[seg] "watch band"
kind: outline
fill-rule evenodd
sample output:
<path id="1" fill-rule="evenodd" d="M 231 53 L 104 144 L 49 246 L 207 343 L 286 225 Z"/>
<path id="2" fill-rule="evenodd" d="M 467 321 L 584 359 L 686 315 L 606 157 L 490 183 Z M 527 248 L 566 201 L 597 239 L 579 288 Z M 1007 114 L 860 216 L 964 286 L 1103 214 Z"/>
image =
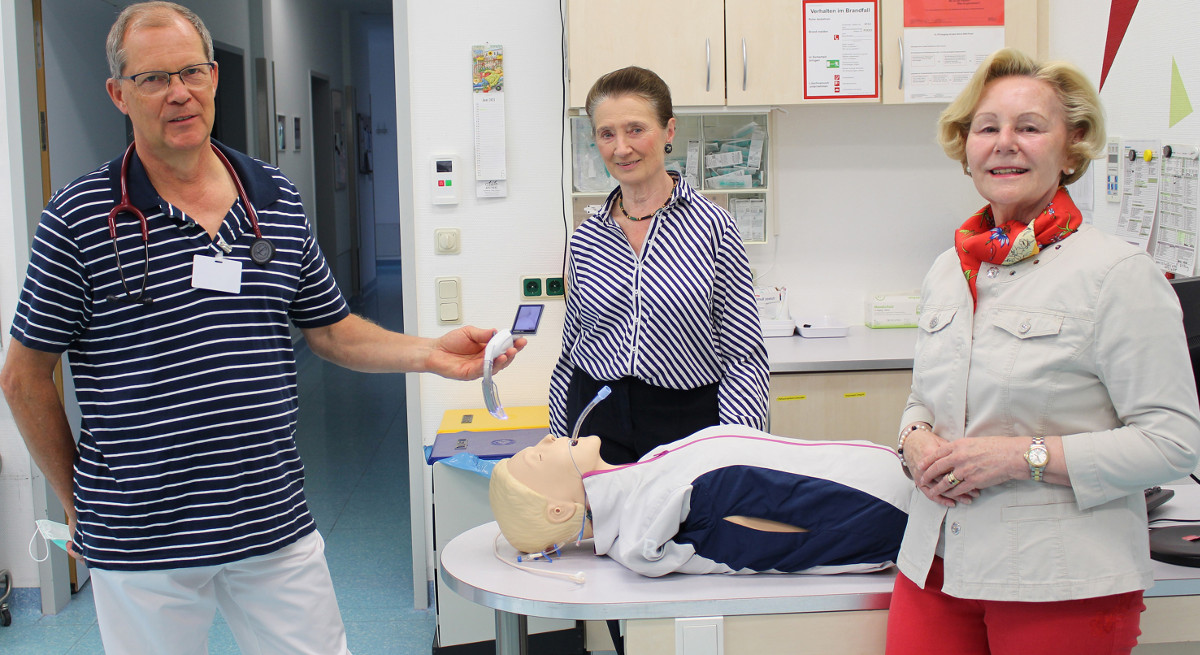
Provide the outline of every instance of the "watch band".
<path id="1" fill-rule="evenodd" d="M 1049 452 L 1045 445 L 1045 438 L 1040 436 L 1035 436 L 1032 439 L 1029 447 L 1024 456 L 1029 467 L 1031 479 L 1036 482 L 1043 482 L 1043 475 L 1049 460 Z"/>

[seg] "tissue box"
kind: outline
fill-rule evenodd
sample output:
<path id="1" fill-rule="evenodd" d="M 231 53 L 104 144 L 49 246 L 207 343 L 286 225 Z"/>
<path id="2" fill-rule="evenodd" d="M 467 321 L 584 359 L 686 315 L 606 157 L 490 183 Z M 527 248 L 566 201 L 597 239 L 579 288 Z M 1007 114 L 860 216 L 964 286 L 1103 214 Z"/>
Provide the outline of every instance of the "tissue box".
<path id="1" fill-rule="evenodd" d="M 873 328 L 885 328 L 916 327 L 920 295 L 915 293 L 906 293 L 902 294 L 883 294 L 870 297 L 866 303 L 866 326 Z"/>
<path id="2" fill-rule="evenodd" d="M 763 321 L 782 320 L 788 319 L 790 315 L 788 310 L 787 291 L 786 287 L 779 286 L 775 287 L 768 287 L 754 286 L 753 291 L 759 319 Z"/>

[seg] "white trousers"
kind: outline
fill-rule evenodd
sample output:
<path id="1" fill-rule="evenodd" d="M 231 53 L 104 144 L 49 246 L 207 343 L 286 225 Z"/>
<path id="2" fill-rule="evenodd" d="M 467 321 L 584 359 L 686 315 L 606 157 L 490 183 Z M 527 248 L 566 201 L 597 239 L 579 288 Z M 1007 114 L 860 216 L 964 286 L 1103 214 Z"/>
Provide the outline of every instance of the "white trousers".
<path id="1" fill-rule="evenodd" d="M 324 541 L 316 531 L 273 553 L 223 565 L 155 571 L 118 571 L 91 569 L 96 612 L 105 652 L 109 655 L 206 655 L 209 630 L 218 607 L 229 625 L 243 655 L 348 655 L 345 631 L 324 554 Z"/>

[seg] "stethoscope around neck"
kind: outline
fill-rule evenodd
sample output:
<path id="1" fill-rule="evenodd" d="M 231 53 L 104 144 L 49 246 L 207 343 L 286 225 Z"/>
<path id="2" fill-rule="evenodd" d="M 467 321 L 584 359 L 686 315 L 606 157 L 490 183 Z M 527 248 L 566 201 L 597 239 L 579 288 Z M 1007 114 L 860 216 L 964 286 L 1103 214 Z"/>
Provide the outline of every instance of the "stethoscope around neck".
<path id="1" fill-rule="evenodd" d="M 120 301 L 141 304 L 150 304 L 154 299 L 145 295 L 149 271 L 149 237 L 148 222 L 144 215 L 130 200 L 128 189 L 128 174 L 131 157 L 135 149 L 135 144 L 131 142 L 123 156 L 120 175 L 120 202 L 110 210 L 108 217 L 109 232 L 113 247 L 116 266 L 125 293 L 123 297 L 112 293 L 106 297 L 111 301 Z M 141 287 L 136 296 L 130 291 L 120 261 L 120 255 L 117 241 L 116 218 L 122 212 L 128 212 L 139 220 L 143 242 L 144 264 Z M 239 198 L 246 212 L 256 238 L 250 248 L 251 259 L 260 266 L 264 266 L 272 260 L 276 250 L 272 243 L 263 237 L 257 219 L 257 214 L 245 191 L 238 175 L 225 155 L 214 145 L 210 143 L 210 147 L 222 163 L 236 187 Z"/>

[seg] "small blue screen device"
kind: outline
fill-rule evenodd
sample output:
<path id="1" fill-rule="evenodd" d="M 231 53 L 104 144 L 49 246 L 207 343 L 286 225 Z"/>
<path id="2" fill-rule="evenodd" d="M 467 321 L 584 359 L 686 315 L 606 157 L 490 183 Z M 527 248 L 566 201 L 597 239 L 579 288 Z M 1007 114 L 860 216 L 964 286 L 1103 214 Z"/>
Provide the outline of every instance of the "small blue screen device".
<path id="1" fill-rule="evenodd" d="M 532 335 L 536 333 L 544 308 L 544 304 L 521 304 L 518 308 L 511 332 L 514 335 Z"/>
<path id="2" fill-rule="evenodd" d="M 486 407 L 492 416 L 501 420 L 507 420 L 507 415 L 503 408 L 498 395 L 498 389 L 493 379 L 492 370 L 494 360 L 513 346 L 514 339 L 521 335 L 535 335 L 544 308 L 543 304 L 523 304 L 518 306 L 517 313 L 511 330 L 499 330 L 490 340 L 485 349 L 482 388 Z"/>

